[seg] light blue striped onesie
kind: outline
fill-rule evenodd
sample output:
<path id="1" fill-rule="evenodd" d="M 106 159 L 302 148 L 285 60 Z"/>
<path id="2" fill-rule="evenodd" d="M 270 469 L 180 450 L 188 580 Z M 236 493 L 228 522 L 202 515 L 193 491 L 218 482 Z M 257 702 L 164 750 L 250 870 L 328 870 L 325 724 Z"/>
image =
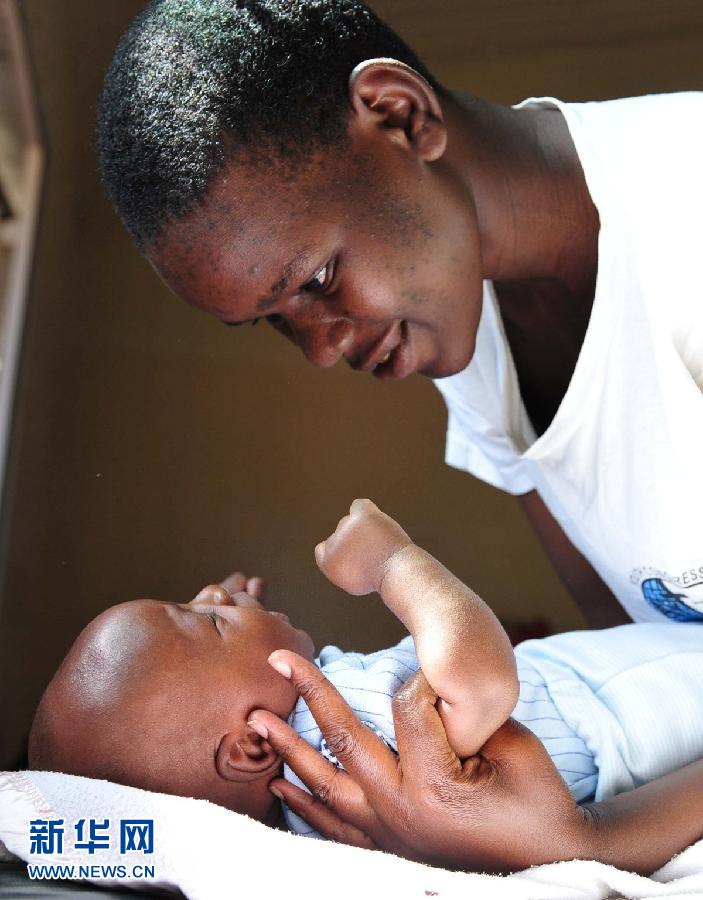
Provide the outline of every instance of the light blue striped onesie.
<path id="1" fill-rule="evenodd" d="M 599 800 L 633 788 L 703 756 L 703 624 L 675 623 L 637 623 L 599 631 L 580 631 L 524 642 L 515 649 L 520 686 L 519 699 L 512 717 L 529 727 L 541 740 L 577 801 Z M 407 637 L 394 647 L 370 654 L 344 653 L 336 647 L 324 647 L 316 663 L 332 681 L 360 720 L 373 729 L 396 751 L 391 705 L 392 696 L 418 667 L 412 637 Z M 336 762 L 327 749 L 323 737 L 304 701 L 300 697 L 289 723 L 310 744 Z M 284 805 L 289 830 L 315 837 L 321 836 Z M 284 776 L 295 784 L 303 785 L 286 765 Z"/>

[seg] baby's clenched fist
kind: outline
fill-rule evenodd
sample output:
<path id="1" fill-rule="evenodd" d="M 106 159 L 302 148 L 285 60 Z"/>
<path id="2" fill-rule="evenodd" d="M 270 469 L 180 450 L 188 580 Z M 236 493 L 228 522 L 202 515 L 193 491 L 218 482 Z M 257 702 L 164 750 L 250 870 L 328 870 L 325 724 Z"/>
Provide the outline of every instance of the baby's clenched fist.
<path id="1" fill-rule="evenodd" d="M 379 591 L 389 560 L 402 548 L 412 543 L 406 532 L 391 518 L 384 513 L 372 502 L 366 499 L 356 499 L 351 505 L 349 514 L 340 520 L 334 533 L 315 548 L 315 555 L 318 566 L 330 581 L 354 596 Z"/>

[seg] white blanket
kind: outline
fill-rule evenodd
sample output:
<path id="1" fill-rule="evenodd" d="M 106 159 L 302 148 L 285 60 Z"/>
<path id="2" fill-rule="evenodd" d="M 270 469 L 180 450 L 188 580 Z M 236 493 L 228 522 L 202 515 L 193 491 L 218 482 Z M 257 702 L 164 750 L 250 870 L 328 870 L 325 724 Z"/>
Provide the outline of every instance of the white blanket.
<path id="1" fill-rule="evenodd" d="M 518 898 L 524 900 L 599 900 L 603 898 L 703 898 L 703 840 L 690 847 L 649 878 L 590 861 L 575 861 L 541 866 L 505 877 L 453 872 L 424 866 L 389 855 L 306 838 L 273 830 L 248 818 L 204 801 L 151 793 L 106 782 L 52 773 L 0 773 L 0 840 L 8 852 L 32 864 L 74 865 L 97 866 L 88 880 L 121 886 L 146 887 L 148 881 L 129 877 L 134 863 L 152 865 L 156 872 L 150 886 L 178 888 L 191 900 L 262 897 L 291 900 L 329 895 L 338 900 L 349 898 L 394 898 L 426 900 L 428 896 L 451 900 Z M 116 836 L 120 820 L 133 818 L 153 820 L 153 855 L 133 852 L 121 854 Z M 30 821 L 64 819 L 64 843 L 61 853 L 39 854 L 31 852 Z M 113 838 L 108 849 L 96 849 L 93 854 L 76 847 L 75 824 L 80 820 L 109 820 Z M 108 880 L 100 874 L 109 865 L 126 865 L 128 878 Z"/>

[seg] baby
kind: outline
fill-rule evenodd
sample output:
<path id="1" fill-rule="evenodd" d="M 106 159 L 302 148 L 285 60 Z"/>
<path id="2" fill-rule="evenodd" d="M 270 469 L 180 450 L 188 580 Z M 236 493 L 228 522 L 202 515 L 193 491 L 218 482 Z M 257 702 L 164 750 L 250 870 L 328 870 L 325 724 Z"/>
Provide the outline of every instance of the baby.
<path id="1" fill-rule="evenodd" d="M 471 757 L 511 714 L 539 736 L 577 800 L 600 799 L 649 780 L 703 756 L 703 727 L 696 708 L 703 689 L 703 631 L 698 624 L 632 624 L 600 632 L 577 632 L 522 644 L 514 652 L 498 620 L 481 599 L 410 539 L 403 529 L 368 500 L 356 500 L 331 537 L 316 547 L 317 564 L 331 581 L 356 596 L 376 591 L 411 634 L 396 647 L 365 656 L 324 647 L 317 662 L 364 722 L 395 750 L 391 705 L 393 693 L 419 666 L 438 697 L 438 709 L 451 745 L 459 757 Z M 102 613 L 81 633 L 48 687 L 37 710 L 30 738 L 31 767 L 96 777 L 157 791 L 204 798 L 272 825 L 283 825 L 281 804 L 268 788 L 283 766 L 269 743 L 247 722 L 253 710 L 264 708 L 291 722 L 308 741 L 331 757 L 305 704 L 266 660 L 275 649 L 290 649 L 312 660 L 314 651 L 310 636 L 293 626 L 284 614 L 268 611 L 261 601 L 261 583 L 252 579 L 245 587 L 234 578 L 205 588 L 187 605 L 144 599 L 121 604 Z M 286 810 L 285 821 L 290 830 L 311 833 L 310 827 Z"/>

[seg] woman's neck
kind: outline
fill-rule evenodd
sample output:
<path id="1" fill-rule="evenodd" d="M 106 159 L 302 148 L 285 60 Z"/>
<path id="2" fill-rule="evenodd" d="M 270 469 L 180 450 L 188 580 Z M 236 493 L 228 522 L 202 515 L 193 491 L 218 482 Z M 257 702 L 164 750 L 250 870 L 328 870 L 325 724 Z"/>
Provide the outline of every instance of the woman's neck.
<path id="1" fill-rule="evenodd" d="M 591 288 L 595 278 L 599 225 L 598 213 L 588 191 L 583 171 L 564 117 L 558 109 L 535 107 L 516 110 L 470 97 L 457 97 L 444 102 L 449 137 L 446 163 L 455 168 L 473 194 L 480 233 L 484 277 L 496 280 L 554 280 L 573 296 L 582 296 Z"/>

